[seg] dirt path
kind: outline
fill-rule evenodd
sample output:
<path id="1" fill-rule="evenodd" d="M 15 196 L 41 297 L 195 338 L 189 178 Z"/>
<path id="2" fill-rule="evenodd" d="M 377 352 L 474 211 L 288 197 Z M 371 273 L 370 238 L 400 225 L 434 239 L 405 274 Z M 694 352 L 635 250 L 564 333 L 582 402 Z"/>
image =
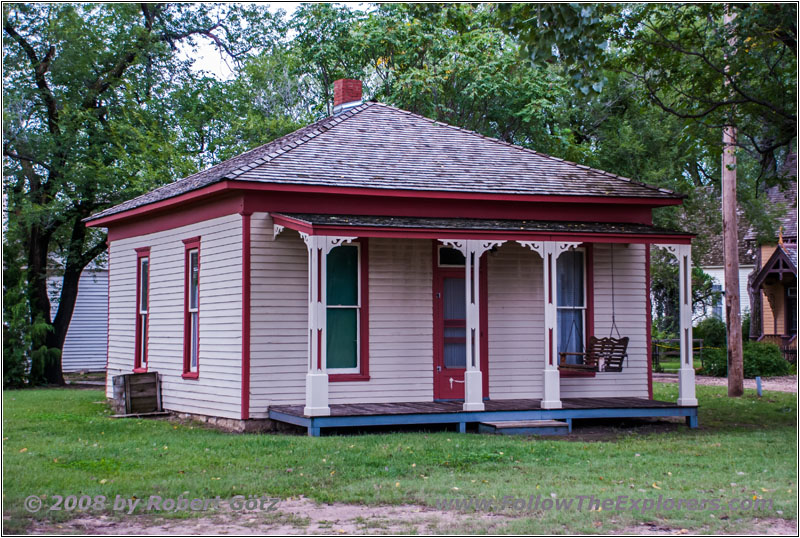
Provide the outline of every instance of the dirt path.
<path id="1" fill-rule="evenodd" d="M 276 511 L 221 511 L 208 516 L 184 519 L 137 515 L 127 517 L 89 514 L 63 523 L 37 522 L 29 529 L 29 534 L 148 535 L 160 535 L 167 536 L 177 534 L 208 535 L 228 534 L 234 535 L 361 534 L 434 534 L 451 533 L 455 529 L 470 528 L 487 532 L 501 532 L 510 517 L 501 514 L 485 513 L 472 515 L 451 511 L 442 511 L 414 505 L 369 506 L 342 504 L 318 504 L 310 499 L 302 498 L 281 501 Z"/>
<path id="2" fill-rule="evenodd" d="M 796 393 L 798 388 L 797 376 L 780 376 L 778 377 L 768 377 L 762 378 L 762 389 L 766 391 L 793 392 Z M 695 381 L 697 385 L 716 386 L 727 386 L 727 378 L 714 377 L 708 376 L 696 376 Z M 653 373 L 653 381 L 658 382 L 666 382 L 677 383 L 678 379 L 677 374 L 673 374 Z M 746 389 L 756 389 L 756 381 L 753 379 L 744 379 L 744 385 Z"/>
<path id="3" fill-rule="evenodd" d="M 28 534 L 145 535 L 267 535 L 336 534 L 429 534 L 476 533 L 501 534 L 508 531 L 507 525 L 515 516 L 498 513 L 465 513 L 454 511 L 442 511 L 415 505 L 369 506 L 342 504 L 319 504 L 304 497 L 282 501 L 274 512 L 248 511 L 235 512 L 228 510 L 197 518 L 177 519 L 145 515 L 128 516 L 88 515 L 63 523 L 35 522 Z M 797 522 L 778 519 L 754 520 L 738 533 L 744 535 L 797 535 Z M 701 533 L 704 529 L 685 529 L 654 524 L 643 524 L 610 531 L 614 534 L 678 535 Z"/>

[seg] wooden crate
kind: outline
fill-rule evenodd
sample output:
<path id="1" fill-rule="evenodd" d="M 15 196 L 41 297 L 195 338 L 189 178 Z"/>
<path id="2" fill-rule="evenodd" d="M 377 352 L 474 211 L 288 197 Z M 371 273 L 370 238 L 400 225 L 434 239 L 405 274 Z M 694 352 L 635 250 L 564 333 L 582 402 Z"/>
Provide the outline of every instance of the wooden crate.
<path id="1" fill-rule="evenodd" d="M 161 394 L 160 377 L 157 372 L 148 372 L 144 373 L 136 373 L 114 376 L 112 380 L 113 388 L 114 412 L 119 415 L 124 415 L 150 413 L 162 411 L 161 404 Z"/>

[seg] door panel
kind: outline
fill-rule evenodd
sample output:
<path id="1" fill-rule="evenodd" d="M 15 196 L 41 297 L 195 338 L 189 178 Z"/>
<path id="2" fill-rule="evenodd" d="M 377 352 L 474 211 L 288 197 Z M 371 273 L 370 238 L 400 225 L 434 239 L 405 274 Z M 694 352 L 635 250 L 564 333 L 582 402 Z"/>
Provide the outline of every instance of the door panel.
<path id="1" fill-rule="evenodd" d="M 435 341 L 434 373 L 435 399 L 464 399 L 464 374 L 466 366 L 466 306 L 465 281 L 463 270 L 451 271 L 440 271 L 434 283 L 435 287 L 434 294 L 437 308 L 435 308 Z"/>

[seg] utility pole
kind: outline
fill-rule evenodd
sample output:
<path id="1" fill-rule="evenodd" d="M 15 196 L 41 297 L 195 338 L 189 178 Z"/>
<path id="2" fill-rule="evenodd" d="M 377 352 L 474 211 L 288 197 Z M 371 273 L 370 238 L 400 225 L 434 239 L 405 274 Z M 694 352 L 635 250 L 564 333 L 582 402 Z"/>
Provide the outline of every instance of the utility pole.
<path id="1" fill-rule="evenodd" d="M 739 280 L 737 198 L 736 144 L 737 140 L 737 131 L 731 120 L 723 129 L 723 144 L 721 177 L 723 230 L 723 248 L 725 299 L 727 331 L 728 397 L 739 397 L 743 395 L 743 360 L 741 316 L 740 311 Z M 726 4 L 723 22 L 726 27 L 732 22 L 736 15 L 730 15 L 729 6 Z M 735 39 L 731 38 L 729 43 L 732 47 L 735 43 Z M 729 85 L 726 77 L 725 86 Z"/>

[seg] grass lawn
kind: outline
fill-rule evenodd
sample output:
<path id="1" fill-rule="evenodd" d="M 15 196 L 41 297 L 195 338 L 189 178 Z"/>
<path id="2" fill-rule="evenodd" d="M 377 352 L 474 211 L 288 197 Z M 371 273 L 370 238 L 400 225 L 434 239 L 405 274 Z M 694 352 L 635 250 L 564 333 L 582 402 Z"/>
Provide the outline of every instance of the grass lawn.
<path id="1" fill-rule="evenodd" d="M 664 373 L 677 373 L 680 368 L 680 361 L 676 359 L 675 361 L 669 361 L 663 360 L 659 362 L 660 367 Z"/>
<path id="2" fill-rule="evenodd" d="M 114 495 L 145 497 L 153 494 L 176 497 L 186 491 L 193 497 L 263 494 L 284 498 L 304 495 L 317 501 L 368 504 L 417 504 L 435 507 L 439 498 L 556 496 L 562 498 L 590 495 L 609 498 L 624 495 L 637 499 L 675 498 L 736 500 L 757 498 L 772 499 L 774 510 L 719 512 L 681 510 L 642 513 L 609 511 L 538 511 L 525 516 L 504 518 L 502 527 L 488 522 L 483 529 L 472 524 L 459 530 L 511 533 L 608 533 L 645 522 L 698 532 L 733 532 L 752 527 L 754 521 L 766 518 L 797 519 L 796 395 L 770 392 L 760 399 L 750 390 L 742 399 L 727 399 L 724 387 L 698 387 L 701 429 L 693 431 L 683 426 L 652 433 L 646 428 L 617 428 L 599 440 L 580 434 L 557 439 L 519 438 L 446 432 L 391 433 L 313 438 L 289 435 L 226 434 L 194 424 L 157 420 L 111 419 L 101 391 L 60 389 L 5 391 L 3 449 L 3 527 L 6 532 L 25 532 L 33 518 L 69 519 L 69 512 L 27 513 L 22 504 L 28 495 Z M 673 401 L 678 396 L 676 384 L 656 384 L 656 398 Z"/>

